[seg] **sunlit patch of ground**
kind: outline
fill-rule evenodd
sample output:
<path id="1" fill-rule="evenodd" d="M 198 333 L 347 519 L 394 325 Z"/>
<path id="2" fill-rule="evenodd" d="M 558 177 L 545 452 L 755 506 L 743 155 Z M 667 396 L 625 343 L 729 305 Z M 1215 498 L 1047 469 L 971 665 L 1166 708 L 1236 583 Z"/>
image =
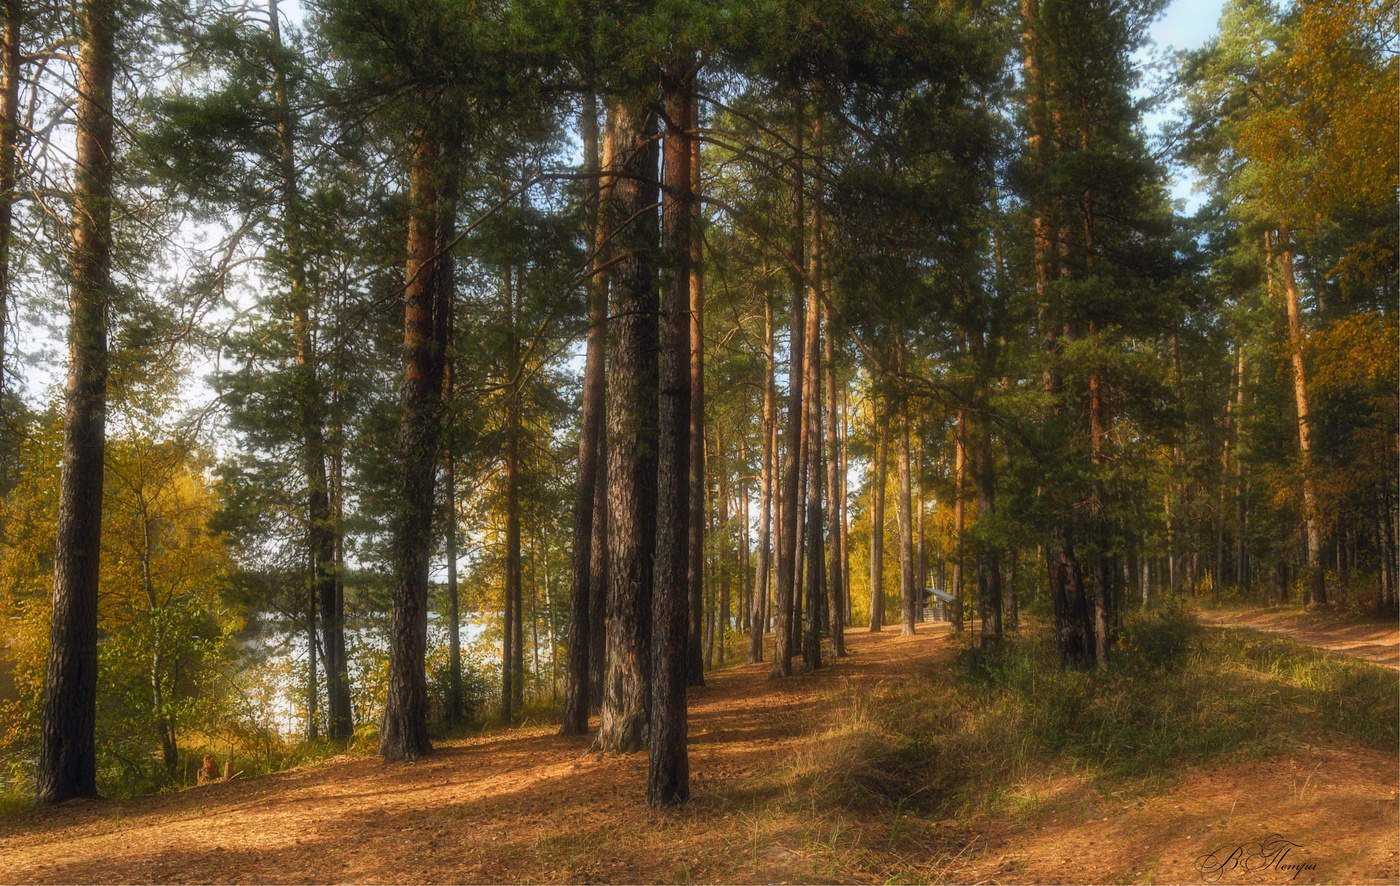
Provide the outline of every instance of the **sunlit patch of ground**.
<path id="1" fill-rule="evenodd" d="M 1330 650 L 1400 670 L 1400 628 L 1394 620 L 1364 620 L 1322 613 L 1286 609 L 1254 608 L 1255 609 L 1204 611 L 1197 614 L 1202 622 L 1219 627 L 1237 627 L 1285 636 L 1307 645 Z"/>
<path id="2" fill-rule="evenodd" d="M 122 802 L 85 801 L 0 821 L 0 879 L 5 882 L 424 883 L 543 882 L 1194 882 L 1202 879 L 1196 860 L 1212 850 L 1258 841 L 1274 831 L 1295 844 L 1286 862 L 1312 864 L 1311 870 L 1226 871 L 1223 882 L 1396 882 L 1396 756 L 1338 739 L 1263 758 L 1218 761 L 1170 776 L 1161 787 L 1119 793 L 1073 773 L 1028 777 L 1003 792 L 999 804 L 961 820 L 939 820 L 903 810 L 842 810 L 793 793 L 773 776 L 831 727 L 836 701 L 910 679 L 952 661 L 946 626 L 924 626 L 916 637 L 848 631 L 849 658 L 814 675 L 772 680 L 764 663 L 714 673 L 692 697 L 690 721 L 693 802 L 677 812 L 652 812 L 644 804 L 645 755 L 597 755 L 584 739 L 557 737 L 552 726 L 497 731 L 445 744 L 420 763 L 385 765 L 376 758 L 347 756 L 273 775 Z"/>

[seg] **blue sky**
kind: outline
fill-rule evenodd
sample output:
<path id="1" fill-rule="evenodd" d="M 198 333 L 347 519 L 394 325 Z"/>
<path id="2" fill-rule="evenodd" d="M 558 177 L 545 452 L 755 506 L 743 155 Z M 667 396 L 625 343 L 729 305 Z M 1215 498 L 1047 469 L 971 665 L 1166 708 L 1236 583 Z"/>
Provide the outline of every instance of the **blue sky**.
<path id="1" fill-rule="evenodd" d="M 1174 46 L 1179 49 L 1197 48 L 1215 33 L 1224 0 L 1177 0 L 1170 4 L 1165 13 L 1152 30 L 1153 39 L 1161 46 Z"/>
<path id="2" fill-rule="evenodd" d="M 1224 0 L 1174 0 L 1151 29 L 1152 46 L 1138 56 L 1140 63 L 1160 57 L 1167 50 L 1192 50 L 1202 47 L 1216 32 Z M 1173 181 L 1171 191 L 1173 197 L 1185 201 L 1185 211 L 1192 212 L 1202 201 L 1192 193 L 1194 181 L 1185 170 L 1172 170 Z M 1155 134 L 1163 124 L 1180 112 L 1179 103 L 1170 103 L 1158 111 L 1148 115 L 1144 121 L 1150 133 Z"/>

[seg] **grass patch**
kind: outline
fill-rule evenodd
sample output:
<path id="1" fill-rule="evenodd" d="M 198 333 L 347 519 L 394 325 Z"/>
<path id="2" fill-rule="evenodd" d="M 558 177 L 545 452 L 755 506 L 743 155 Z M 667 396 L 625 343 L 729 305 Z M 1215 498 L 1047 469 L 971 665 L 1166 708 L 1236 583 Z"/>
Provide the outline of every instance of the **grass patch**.
<path id="1" fill-rule="evenodd" d="M 33 797 L 9 792 L 0 794 L 0 820 L 18 815 L 33 808 Z"/>
<path id="2" fill-rule="evenodd" d="M 941 817 L 980 811 L 1033 814 L 1036 806 L 1017 786 L 1061 773 L 1085 775 L 1102 790 L 1153 791 L 1184 767 L 1213 759 L 1262 757 L 1298 745 L 1339 737 L 1386 751 L 1398 746 L 1396 677 L 1388 670 L 1283 640 L 1241 632 L 1202 629 L 1189 615 L 1174 611 L 1126 624 L 1110 667 L 1102 672 L 1061 671 L 1048 630 L 1034 630 L 989 652 L 965 644 L 952 667 L 944 664 L 874 693 L 849 691 L 837 699 L 837 725 L 811 742 L 786 770 L 774 776 L 790 795 L 849 808 L 909 810 Z"/>
<path id="3" fill-rule="evenodd" d="M 98 792 L 101 797 L 111 800 L 124 800 L 158 793 L 183 790 L 197 785 L 199 768 L 206 753 L 214 757 L 216 766 L 221 776 L 225 761 L 231 761 L 235 778 L 244 779 L 320 762 L 347 753 L 363 755 L 372 751 L 375 743 L 362 742 L 358 736 L 346 742 L 322 738 L 315 740 L 287 741 L 267 740 L 262 748 L 249 749 L 246 745 L 231 751 L 226 742 L 211 743 L 195 735 L 190 744 L 181 748 L 180 762 L 175 772 L 167 772 L 153 752 L 149 758 L 121 761 L 121 766 L 109 764 L 98 772 Z M 30 763 L 0 787 L 0 820 L 34 809 L 34 764 Z M 377 742 L 377 731 L 372 738 Z"/>

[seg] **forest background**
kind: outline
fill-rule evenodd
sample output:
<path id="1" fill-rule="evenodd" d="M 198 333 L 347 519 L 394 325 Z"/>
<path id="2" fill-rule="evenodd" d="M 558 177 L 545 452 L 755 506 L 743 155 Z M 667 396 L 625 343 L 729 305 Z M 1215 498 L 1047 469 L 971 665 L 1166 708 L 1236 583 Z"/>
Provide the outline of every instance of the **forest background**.
<path id="1" fill-rule="evenodd" d="M 919 623 L 926 585 L 953 593 L 952 622 L 990 646 L 1026 625 L 1051 628 L 1063 667 L 1113 667 L 1134 612 L 1199 600 L 1262 599 L 1393 610 L 1397 588 L 1396 7 L 1377 0 L 1225 3 L 1218 32 L 1198 50 L 1155 60 L 1140 53 L 1163 3 L 677 4 L 329 2 L 292 8 L 212 3 L 90 3 L 77 21 L 63 7 L 6 0 L 0 99 L 0 448 L 1 741 L 5 793 L 27 798 L 44 763 L 45 698 L 54 698 L 55 600 L 83 545 L 56 543 L 54 529 L 86 514 L 100 545 L 84 563 L 93 606 L 94 775 L 107 794 L 189 783 L 206 751 L 269 770 L 347 743 L 412 757 L 432 731 L 607 710 L 615 657 L 653 627 L 650 596 L 624 619 L 622 591 L 590 549 L 652 563 L 642 542 L 660 505 L 608 472 L 637 461 L 615 443 L 651 411 L 656 448 L 683 425 L 686 469 L 653 497 L 685 506 L 680 625 L 686 681 L 742 657 L 819 667 L 846 624 Z M 85 403 L 105 421 L 95 498 L 65 492 Z M 94 34 L 108 34 L 108 142 L 91 125 Z M 617 698 L 615 742 L 634 745 L 648 713 Z M 690 401 L 681 424 L 653 392 L 683 376 Z M 64 338 L 80 383 L 61 392 L 50 379 Z M 1170 182 L 1189 169 L 1201 195 L 1173 204 Z M 579 377 L 607 348 L 606 395 Z M 107 267 L 78 245 L 87 222 L 107 246 Z M 636 700 L 655 690 L 635 674 L 615 681 Z M 630 303 L 654 325 L 627 332 Z M 1157 136 L 1142 121 L 1152 108 L 1167 116 Z"/>

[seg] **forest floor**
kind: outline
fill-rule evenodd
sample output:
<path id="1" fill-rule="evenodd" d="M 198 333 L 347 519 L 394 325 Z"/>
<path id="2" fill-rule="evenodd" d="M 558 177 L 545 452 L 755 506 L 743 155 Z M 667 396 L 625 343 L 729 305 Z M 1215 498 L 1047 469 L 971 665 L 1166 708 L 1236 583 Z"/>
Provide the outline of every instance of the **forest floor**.
<path id="1" fill-rule="evenodd" d="M 528 726 L 439 742 L 435 754 L 415 764 L 384 765 L 375 757 L 345 755 L 280 773 L 126 801 L 81 801 L 0 821 L 0 882 L 414 883 L 649 882 L 1197 882 L 1203 878 L 1196 859 L 1280 834 L 1294 845 L 1283 866 L 1225 873 L 1222 882 L 1397 882 L 1397 778 L 1395 754 L 1333 735 L 1276 753 L 1217 758 L 1132 783 L 1095 776 L 1082 767 L 1029 768 L 995 798 L 954 819 L 906 809 L 833 804 L 782 773 L 836 745 L 832 726 L 852 699 L 875 698 L 951 665 L 956 649 L 944 626 L 922 625 L 917 636 L 849 631 L 850 656 L 816 674 L 770 681 L 766 663 L 713 672 L 691 699 L 692 801 L 678 811 L 654 812 L 643 803 L 647 755 L 602 755 L 589 750 L 587 738 L 558 738 L 552 725 Z"/>
<path id="2" fill-rule="evenodd" d="M 1203 623 L 1219 627 L 1243 628 L 1287 637 L 1301 643 L 1383 665 L 1392 669 L 1400 669 L 1400 628 L 1394 618 L 1365 617 L 1319 610 L 1305 612 L 1298 608 L 1276 607 L 1258 607 L 1246 609 L 1198 611 L 1197 616 Z"/>

